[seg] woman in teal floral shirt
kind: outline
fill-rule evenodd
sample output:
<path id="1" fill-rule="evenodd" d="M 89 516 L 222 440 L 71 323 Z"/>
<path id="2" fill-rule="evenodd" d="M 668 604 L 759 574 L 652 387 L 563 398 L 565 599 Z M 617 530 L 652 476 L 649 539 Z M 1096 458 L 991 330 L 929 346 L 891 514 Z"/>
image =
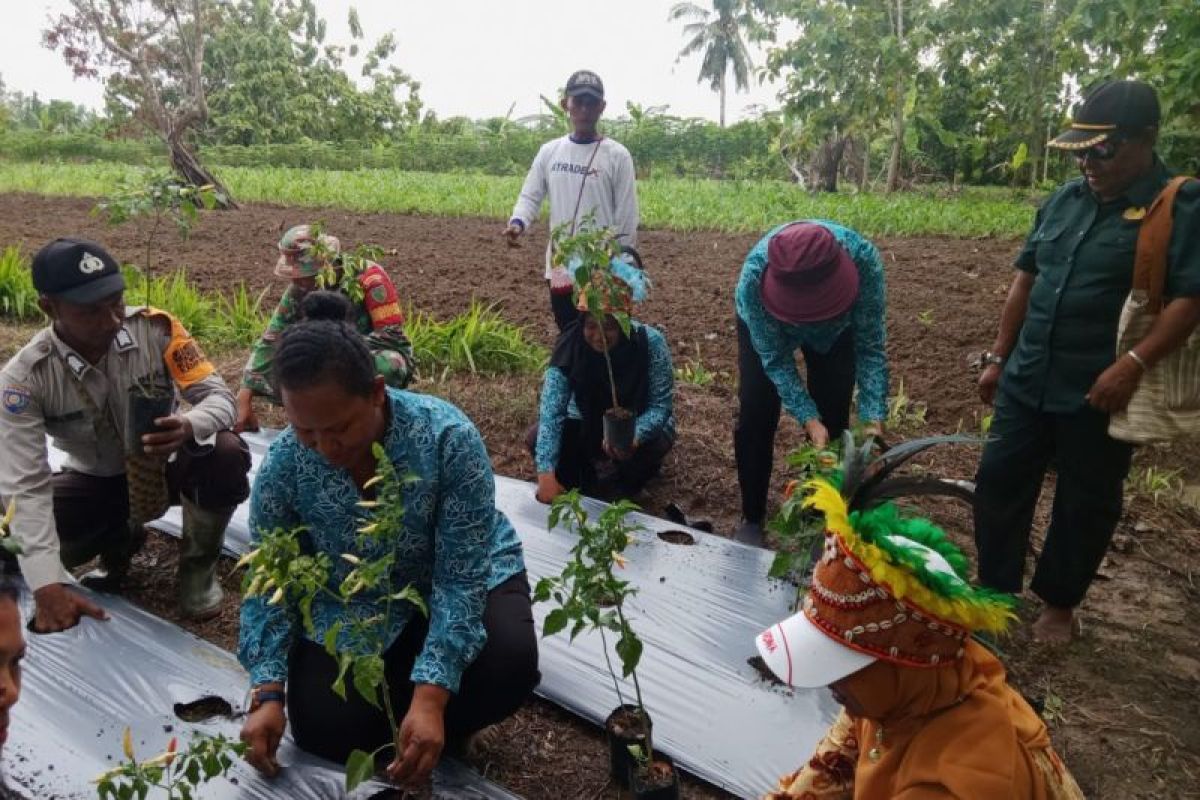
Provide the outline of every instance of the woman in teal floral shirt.
<path id="1" fill-rule="evenodd" d="M 327 552 L 335 565 L 328 585 L 334 592 L 351 567 L 340 555 L 347 552 L 375 560 L 385 553 L 358 550 L 355 534 L 363 519 L 357 504 L 372 493 L 363 487 L 376 471 L 372 445 L 380 442 L 399 473 L 417 477 L 404 487 L 404 534 L 396 544 L 393 585 L 416 587 L 428 605 L 428 622 L 409 603 L 393 603 L 384 658 L 395 709 L 404 715 L 399 737 L 402 745 L 387 772 L 405 785 L 422 782 L 436 763 L 444 745 L 512 715 L 538 681 L 536 643 L 521 544 L 510 522 L 494 506 L 494 480 L 487 453 L 477 429 L 461 411 L 440 399 L 391 389 L 377 373 L 365 341 L 345 320 L 347 301 L 335 294 L 321 292 L 323 302 L 311 306 L 310 320 L 288 328 L 275 355 L 275 372 L 290 425 L 273 443 L 258 473 L 251 499 L 250 526 L 256 542 L 263 532 L 304 527 L 302 543 L 309 552 Z M 385 714 L 351 690 L 344 701 L 331 690 L 339 666 L 321 645 L 328 630 L 349 616 L 378 614 L 383 605 L 364 591 L 364 604 L 350 611 L 318 594 L 312 606 L 313 638 L 306 635 L 296 608 L 250 596 L 242 604 L 239 655 L 262 702 L 253 704 L 241 735 L 251 746 L 249 761 L 269 775 L 279 768 L 273 756 L 286 724 L 282 694 L 286 683 L 286 709 L 298 747 L 342 763 L 353 749 L 372 751 L 392 738 Z"/>
<path id="2" fill-rule="evenodd" d="M 827 221 L 811 220 L 779 225 L 760 240 L 746 257 L 735 293 L 738 339 L 739 409 L 733 437 L 744 520 L 735 537 L 744 543 L 761 546 L 773 457 L 774 442 L 781 406 L 801 425 L 812 444 L 823 446 L 849 426 L 851 401 L 857 386 L 858 419 L 878 436 L 887 411 L 888 371 L 886 348 L 884 268 L 878 251 L 870 241 L 851 229 Z M 796 364 L 796 349 L 803 353 L 807 377 L 802 381 Z"/>

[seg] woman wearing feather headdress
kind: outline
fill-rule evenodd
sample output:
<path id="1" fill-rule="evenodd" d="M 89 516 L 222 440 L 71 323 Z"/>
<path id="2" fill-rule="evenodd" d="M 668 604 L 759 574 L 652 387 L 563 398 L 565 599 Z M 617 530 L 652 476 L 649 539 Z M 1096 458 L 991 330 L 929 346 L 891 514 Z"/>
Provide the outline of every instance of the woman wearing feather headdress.
<path id="1" fill-rule="evenodd" d="M 841 491 L 822 479 L 809 483 L 806 504 L 826 515 L 826 541 L 800 612 L 758 635 L 757 648 L 773 672 L 791 686 L 809 688 L 828 686 L 843 709 L 807 764 L 784 778 L 766 800 L 878 798 L 992 800 L 1064 800 L 1084 797 L 1052 747 L 1043 721 L 1006 681 L 1002 663 L 970 635 L 976 631 L 1000 633 L 1014 617 L 1014 597 L 970 586 L 967 559 L 936 525 L 925 519 L 904 517 L 886 497 L 879 479 L 886 468 L 840 474 Z"/>

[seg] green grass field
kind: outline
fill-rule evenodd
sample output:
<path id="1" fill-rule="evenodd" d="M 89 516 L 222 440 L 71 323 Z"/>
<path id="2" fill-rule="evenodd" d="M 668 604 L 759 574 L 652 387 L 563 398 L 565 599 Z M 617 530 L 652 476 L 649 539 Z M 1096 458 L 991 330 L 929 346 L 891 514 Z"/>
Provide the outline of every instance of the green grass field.
<path id="1" fill-rule="evenodd" d="M 905 192 L 888 196 L 876 194 L 811 194 L 790 183 L 770 181 L 733 181 L 654 179 L 638 183 L 643 227 L 686 231 L 707 229 L 731 232 L 762 232 L 781 222 L 801 218 L 829 218 L 871 236 L 940 235 L 969 238 L 986 236 L 1017 237 L 1027 232 L 1035 211 L 1031 201 L 1009 190 L 969 189 L 959 192 Z M 507 218 L 523 181 L 516 177 L 375 170 L 335 171 L 269 167 L 225 167 L 218 172 L 238 200 L 298 206 L 328 206 L 357 211 Z M 0 192 L 31 192 L 49 195 L 102 196 L 111 193 L 121 179 L 144 169 L 115 163 L 30 163 L 0 162 Z"/>

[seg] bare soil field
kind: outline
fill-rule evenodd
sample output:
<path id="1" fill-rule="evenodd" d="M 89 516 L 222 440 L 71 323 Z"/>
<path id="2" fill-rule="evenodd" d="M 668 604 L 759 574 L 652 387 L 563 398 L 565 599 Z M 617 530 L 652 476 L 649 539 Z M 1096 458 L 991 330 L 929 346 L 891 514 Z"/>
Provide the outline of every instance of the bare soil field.
<path id="1" fill-rule="evenodd" d="M 1025 624 L 1001 644 L 1012 682 L 1042 711 L 1059 751 L 1090 798 L 1200 798 L 1200 641 L 1194 626 L 1200 610 L 1200 516 L 1168 491 L 1157 500 L 1130 494 L 1115 544 L 1081 612 L 1082 635 L 1068 647 L 1052 649 L 1032 644 Z M 292 224 L 319 220 L 346 245 L 377 243 L 389 252 L 386 265 L 406 303 L 444 318 L 465 310 L 474 297 L 491 304 L 548 347 L 554 332 L 540 266 L 547 231 L 538 227 L 519 250 L 504 246 L 498 220 L 386 215 L 254 205 L 237 211 L 205 215 L 188 242 L 179 242 L 171 230 L 161 235 L 155 270 L 179 267 L 206 290 L 226 290 L 240 280 L 277 298 L 284 284 L 272 276 L 276 240 Z M 663 472 L 638 501 L 657 515 L 672 501 L 727 534 L 738 522 L 738 497 L 732 445 L 736 376 L 732 292 L 743 257 L 757 236 L 649 230 L 638 242 L 655 288 L 637 317 L 665 331 L 678 367 L 700 364 L 714 379 L 705 386 L 679 382 L 675 405 L 681 434 Z M 966 356 L 989 345 L 1009 280 L 1017 241 L 933 238 L 876 239 L 888 269 L 888 323 L 893 395 L 904 394 L 909 405 L 894 418 L 890 439 L 961 430 L 976 433 L 986 409 L 978 400 Z M 533 701 L 514 718 L 476 765 L 490 777 L 530 798 L 617 797 L 615 789 L 606 786 L 603 739 L 594 728 L 541 701 Z M 540 375 L 482 378 L 468 375 L 414 386 L 461 405 L 482 430 L 498 473 L 532 480 L 533 466 L 520 437 L 535 419 Z M 0 245 L 21 244 L 29 253 L 54 236 L 74 233 L 102 240 L 122 261 L 140 261 L 145 233 L 135 225 L 113 230 L 87 215 L 92 201 L 0 194 Z M 175 620 L 172 604 L 175 544 L 155 537 L 139 559 L 134 599 Z M 1200 479 L 1200 457 L 1195 441 L 1138 452 L 1134 471 L 1173 469 L 1192 482 Z M 227 607 L 218 620 L 189 628 L 227 648 L 236 646 L 237 579 L 226 575 Z M 978 455 L 976 448 L 935 451 L 920 467 L 950 477 L 971 478 Z M 971 551 L 969 519 L 961 508 L 930 503 L 923 506 Z M 777 440 L 775 481 L 782 488 L 784 455 L 799 442 L 798 427 L 785 417 Z M 0 327 L 0 357 L 15 352 L 29 328 Z M 222 373 L 236 381 L 244 353 L 220 353 Z M 711 787 L 689 780 L 683 795 L 706 798 L 726 796 Z M 1030 595 L 1022 613 L 1026 623 L 1038 612 L 1038 601 Z M 1040 509 L 1033 545 L 1036 552 L 1047 514 Z M 263 419 L 281 425 L 277 413 Z"/>

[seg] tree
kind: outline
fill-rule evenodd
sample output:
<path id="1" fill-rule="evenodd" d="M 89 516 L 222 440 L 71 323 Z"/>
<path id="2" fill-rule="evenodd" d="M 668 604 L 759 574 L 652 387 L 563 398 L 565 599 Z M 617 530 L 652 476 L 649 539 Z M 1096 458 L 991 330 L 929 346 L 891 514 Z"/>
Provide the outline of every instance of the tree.
<path id="1" fill-rule="evenodd" d="M 241 0 L 223 5 L 219 25 L 215 27 L 206 53 L 205 82 L 211 112 L 210 141 L 238 144 L 291 143 L 305 140 L 382 142 L 394 139 L 398 132 L 419 121 L 422 105 L 418 94 L 419 84 L 389 61 L 397 46 L 391 32 L 363 51 L 362 76 L 370 81 L 368 88 L 359 88 L 345 71 L 346 59 L 359 56 L 364 34 L 355 12 L 350 12 L 351 43 L 347 46 L 326 43 L 326 23 L 311 0 Z"/>
<path id="2" fill-rule="evenodd" d="M 918 58 L 929 38 L 929 0 L 888 0 L 882 3 L 864 3 L 853 0 L 779 0 L 768 9 L 772 18 L 783 17 L 794 21 L 799 31 L 794 40 L 768 50 L 768 74 L 785 77 L 785 88 L 781 94 L 787 110 L 801 117 L 815 138 L 823 141 L 820 151 L 829 163 L 822 171 L 824 189 L 835 189 L 837 166 L 850 136 L 865 140 L 864 155 L 869 151 L 869 141 L 886 122 L 891 130 L 892 146 L 888 172 L 888 192 L 898 188 L 906 125 L 917 98 L 909 91 L 926 68 Z"/>
<path id="3" fill-rule="evenodd" d="M 225 206 L 235 206 L 227 190 L 197 159 L 188 141 L 193 131 L 207 121 L 208 111 L 202 76 L 206 41 L 216 16 L 213 0 L 70 0 L 71 10 L 52 19 L 43 36 L 45 46 L 60 52 L 77 77 L 98 77 L 105 72 L 107 95 L 129 107 L 139 121 L 166 143 L 172 168 L 191 186 L 212 185 L 225 199 Z"/>
<path id="4" fill-rule="evenodd" d="M 672 7 L 668 16 L 668 21 L 693 20 L 683 27 L 683 36 L 689 39 L 679 54 L 679 59 L 702 52 L 703 56 L 697 82 L 709 81 L 712 89 L 720 94 L 720 126 L 725 128 L 726 112 L 726 83 L 728 74 L 732 69 L 736 90 L 748 91 L 750 71 L 754 67 L 742 32 L 756 32 L 758 25 L 746 0 L 713 0 L 713 11 L 706 9 L 693 2 L 680 2 Z"/>

